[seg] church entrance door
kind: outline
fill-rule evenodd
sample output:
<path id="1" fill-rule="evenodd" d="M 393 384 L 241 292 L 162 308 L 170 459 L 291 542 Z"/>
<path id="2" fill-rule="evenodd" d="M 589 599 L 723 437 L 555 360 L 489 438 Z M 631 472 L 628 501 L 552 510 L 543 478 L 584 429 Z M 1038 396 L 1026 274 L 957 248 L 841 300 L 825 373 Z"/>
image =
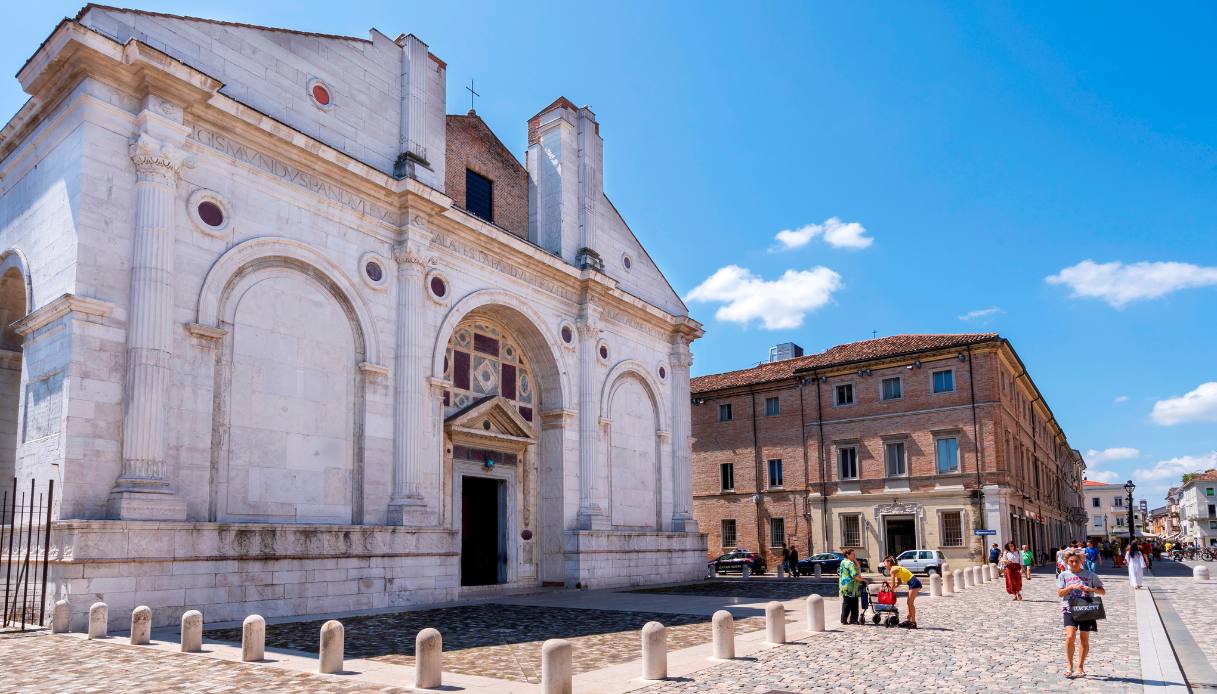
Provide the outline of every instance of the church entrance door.
<path id="1" fill-rule="evenodd" d="M 915 519 L 910 516 L 886 516 L 885 520 L 885 537 L 886 553 L 891 556 L 899 556 L 902 552 L 916 548 L 915 531 Z"/>
<path id="2" fill-rule="evenodd" d="M 463 476 L 461 486 L 461 586 L 474 586 L 498 584 L 506 581 L 507 556 L 506 547 L 506 512 L 505 485 L 503 480 L 472 476 Z"/>

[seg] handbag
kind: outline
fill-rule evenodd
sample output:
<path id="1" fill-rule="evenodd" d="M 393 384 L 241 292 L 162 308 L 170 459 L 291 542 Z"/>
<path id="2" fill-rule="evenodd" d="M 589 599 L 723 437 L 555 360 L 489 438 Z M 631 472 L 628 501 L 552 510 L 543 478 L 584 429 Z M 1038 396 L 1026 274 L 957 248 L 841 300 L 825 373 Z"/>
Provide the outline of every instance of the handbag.
<path id="1" fill-rule="evenodd" d="M 1069 600 L 1070 613 L 1074 622 L 1092 621 L 1105 619 L 1105 612 L 1103 602 L 1101 596 L 1072 597 Z"/>

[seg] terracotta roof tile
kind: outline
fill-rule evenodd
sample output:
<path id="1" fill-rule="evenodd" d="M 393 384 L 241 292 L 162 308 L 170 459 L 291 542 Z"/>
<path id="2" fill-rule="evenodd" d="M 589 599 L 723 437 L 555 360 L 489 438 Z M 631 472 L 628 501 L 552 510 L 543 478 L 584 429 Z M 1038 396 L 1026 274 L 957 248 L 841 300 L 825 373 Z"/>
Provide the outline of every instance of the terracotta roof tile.
<path id="1" fill-rule="evenodd" d="M 697 393 L 769 382 L 790 378 L 800 369 L 826 368 L 865 361 L 975 344 L 1000 339 L 998 333 L 976 333 L 972 334 L 912 334 L 898 335 L 838 345 L 819 353 L 776 362 L 764 363 L 751 368 L 697 377 L 691 380 L 691 393 Z"/>

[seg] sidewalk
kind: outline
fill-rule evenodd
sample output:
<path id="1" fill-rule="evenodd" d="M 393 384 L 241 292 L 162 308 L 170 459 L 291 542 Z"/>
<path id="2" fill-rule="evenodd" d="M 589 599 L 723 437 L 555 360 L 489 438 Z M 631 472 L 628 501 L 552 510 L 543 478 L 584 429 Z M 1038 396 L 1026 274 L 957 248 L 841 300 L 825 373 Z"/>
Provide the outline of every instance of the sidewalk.
<path id="1" fill-rule="evenodd" d="M 1217 581 L 1197 582 L 1192 578 L 1192 567 L 1205 564 L 1217 575 L 1217 564 L 1208 562 L 1178 562 L 1160 560 L 1153 563 L 1153 571 L 1146 574 L 1145 583 L 1149 590 L 1184 677 L 1193 688 L 1217 688 L 1217 632 L 1210 615 L 1211 607 L 1217 604 Z"/>

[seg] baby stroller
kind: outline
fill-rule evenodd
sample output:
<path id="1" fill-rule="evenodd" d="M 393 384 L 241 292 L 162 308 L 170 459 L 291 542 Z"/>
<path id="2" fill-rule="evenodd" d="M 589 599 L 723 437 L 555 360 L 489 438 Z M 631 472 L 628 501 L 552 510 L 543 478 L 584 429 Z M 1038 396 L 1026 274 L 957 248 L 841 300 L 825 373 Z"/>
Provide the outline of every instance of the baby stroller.
<path id="1" fill-rule="evenodd" d="M 895 593 L 886 582 L 880 588 L 875 601 L 871 605 L 873 612 L 872 621 L 875 625 L 882 623 L 889 628 L 897 626 L 900 622 Z"/>

